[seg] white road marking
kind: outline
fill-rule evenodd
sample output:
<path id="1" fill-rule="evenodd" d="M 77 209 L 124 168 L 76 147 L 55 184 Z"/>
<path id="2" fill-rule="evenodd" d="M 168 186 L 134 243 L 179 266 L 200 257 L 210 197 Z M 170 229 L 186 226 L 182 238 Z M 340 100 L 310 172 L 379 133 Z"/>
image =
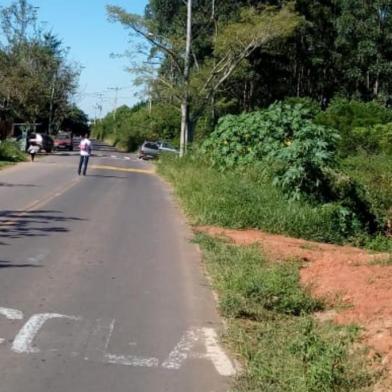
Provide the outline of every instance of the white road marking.
<path id="1" fill-rule="evenodd" d="M 0 315 L 2 315 L 6 317 L 7 319 L 12 320 L 22 320 L 24 316 L 22 312 L 16 309 L 0 307 Z"/>
<path id="2" fill-rule="evenodd" d="M 170 353 L 168 358 L 163 362 L 161 366 L 167 369 L 180 369 L 183 363 L 188 357 L 189 353 L 199 339 L 200 329 L 192 329 L 187 331 L 184 335 L 171 353 Z"/>
<path id="3" fill-rule="evenodd" d="M 88 339 L 87 347 L 86 352 L 84 358 L 86 360 L 93 360 L 102 362 L 110 341 L 113 332 L 115 321 L 114 319 L 106 320 L 98 319 L 94 328 Z"/>
<path id="4" fill-rule="evenodd" d="M 159 360 L 156 358 L 150 357 L 152 358 L 145 358 L 129 355 L 116 355 L 107 353 L 104 357 L 105 363 L 113 364 L 117 364 L 130 366 L 137 367 L 147 367 L 151 368 L 159 366 Z"/>
<path id="5" fill-rule="evenodd" d="M 13 352 L 20 353 L 37 353 L 41 351 L 39 349 L 32 346 L 33 340 L 45 323 L 47 321 L 51 319 L 60 318 L 64 318 L 74 320 L 79 320 L 79 317 L 65 315 L 53 313 L 45 313 L 41 314 L 36 314 L 31 317 L 22 328 L 17 335 L 14 340 L 11 349 Z"/>
<path id="6" fill-rule="evenodd" d="M 86 348 L 84 359 L 106 364 L 122 365 L 136 367 L 158 368 L 160 360 L 154 357 L 143 357 L 132 355 L 121 355 L 109 353 L 108 350 L 115 326 L 115 319 L 105 320 L 98 319 L 92 331 L 90 322 L 79 317 L 53 313 L 42 313 L 31 316 L 18 333 L 12 343 L 11 351 L 22 354 L 33 354 L 42 352 L 38 347 L 33 346 L 33 341 L 47 321 L 53 319 L 65 319 L 77 321 L 84 320 L 80 326 L 83 331 L 74 343 L 74 347 L 82 347 L 86 341 Z M 166 360 L 161 363 L 161 367 L 170 370 L 179 370 L 187 359 L 202 359 L 211 361 L 218 373 L 222 376 L 235 376 L 236 370 L 232 363 L 219 344 L 217 332 L 212 328 L 190 328 L 181 338 L 179 342 L 170 353 Z M 22 320 L 24 316 L 22 312 L 16 309 L 0 307 L 0 314 L 11 320 Z M 205 347 L 203 352 L 197 352 L 196 345 Z M 76 357 L 80 354 L 73 349 L 70 356 Z M 6 339 L 0 338 L 0 344 L 6 343 Z M 136 346 L 137 342 L 130 342 L 129 345 Z M 48 349 L 48 353 L 56 350 Z"/>
<path id="7" fill-rule="evenodd" d="M 112 354 L 107 352 L 114 329 L 115 323 L 114 319 L 109 322 L 104 320 L 98 320 L 93 332 L 90 338 L 85 360 L 92 360 L 103 363 L 139 367 L 158 367 L 159 363 L 158 358 L 144 358 L 131 355 L 120 355 Z"/>
<path id="8" fill-rule="evenodd" d="M 125 160 L 131 160 L 131 158 L 129 157 L 124 157 Z"/>
<path id="9" fill-rule="evenodd" d="M 223 376 L 233 376 L 236 372 L 235 368 L 230 360 L 226 354 L 218 343 L 218 337 L 216 331 L 212 328 L 201 328 L 204 335 L 204 340 L 207 352 L 204 358 L 211 360 L 215 367 L 218 373 Z"/>
<path id="10" fill-rule="evenodd" d="M 211 328 L 194 328 L 187 331 L 166 360 L 162 363 L 161 367 L 168 369 L 180 369 L 183 363 L 188 357 L 191 358 L 206 359 L 211 361 L 219 374 L 223 376 L 231 376 L 235 375 L 236 371 L 230 360 L 218 343 L 217 332 Z M 195 345 L 199 340 L 203 341 L 206 351 L 206 353 L 196 353 L 192 351 Z"/>

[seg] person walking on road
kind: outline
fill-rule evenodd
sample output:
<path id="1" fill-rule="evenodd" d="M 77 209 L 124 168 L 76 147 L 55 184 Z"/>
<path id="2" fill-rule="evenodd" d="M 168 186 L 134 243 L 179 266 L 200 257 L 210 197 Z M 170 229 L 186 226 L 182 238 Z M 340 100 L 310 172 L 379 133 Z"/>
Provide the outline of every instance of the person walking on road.
<path id="1" fill-rule="evenodd" d="M 80 151 L 80 160 L 78 170 L 78 175 L 80 175 L 83 168 L 83 175 L 86 175 L 89 158 L 91 154 L 92 150 L 92 146 L 91 142 L 87 137 L 87 135 L 83 135 L 81 141 L 79 145 Z"/>
<path id="2" fill-rule="evenodd" d="M 30 145 L 27 150 L 31 157 L 31 161 L 33 162 L 35 158 L 35 155 L 39 152 L 40 148 L 35 142 L 36 141 L 34 141 L 30 143 Z"/>

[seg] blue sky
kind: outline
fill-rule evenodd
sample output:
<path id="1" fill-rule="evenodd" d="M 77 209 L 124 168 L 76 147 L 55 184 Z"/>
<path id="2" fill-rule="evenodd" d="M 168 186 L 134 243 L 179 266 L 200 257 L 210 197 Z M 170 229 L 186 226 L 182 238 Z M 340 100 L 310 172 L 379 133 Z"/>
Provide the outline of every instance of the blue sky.
<path id="1" fill-rule="evenodd" d="M 119 24 L 114 24 L 107 21 L 105 5 L 110 4 L 120 6 L 133 13 L 143 14 L 147 0 L 29 0 L 30 4 L 38 7 L 38 20 L 46 23 L 46 29 L 50 30 L 62 40 L 64 45 L 70 48 L 69 59 L 77 62 L 83 66 L 80 82 L 79 94 L 76 98 L 77 105 L 87 113 L 91 118 L 103 116 L 114 108 L 115 100 L 115 92 L 109 88 L 122 87 L 118 92 L 118 106 L 125 104 L 131 106 L 140 99 L 133 96 L 136 90 L 132 83 L 132 75 L 124 70 L 129 63 L 125 58 L 111 58 L 110 53 L 122 53 L 131 47 L 128 36 L 128 32 Z M 2 6 L 9 6 L 13 1 L 0 0 Z M 102 112 L 96 107 L 98 103 L 102 103 Z M 102 99 L 95 93 L 103 93 Z"/>

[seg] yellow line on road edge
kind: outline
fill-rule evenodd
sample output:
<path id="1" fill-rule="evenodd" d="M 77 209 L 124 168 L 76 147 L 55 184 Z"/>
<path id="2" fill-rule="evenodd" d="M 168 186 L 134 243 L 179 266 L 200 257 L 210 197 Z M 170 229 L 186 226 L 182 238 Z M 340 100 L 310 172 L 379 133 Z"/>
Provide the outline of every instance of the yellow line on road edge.
<path id="1" fill-rule="evenodd" d="M 117 171 L 126 172 L 132 172 L 146 174 L 154 175 L 155 174 L 153 170 L 149 170 L 130 168 L 125 168 L 112 166 L 100 165 L 92 165 L 91 167 L 92 169 L 107 170 Z"/>
<path id="2" fill-rule="evenodd" d="M 7 221 L 1 222 L 0 220 L 0 226 L 11 226 L 17 223 L 16 219 L 22 217 L 30 212 L 42 207 L 49 202 L 63 194 L 71 188 L 78 182 L 79 182 L 79 178 L 78 178 L 65 186 L 57 190 L 44 199 L 36 201 L 24 208 L 19 212 L 15 213 L 13 218 Z M 1 214 L 0 217 L 1 220 Z"/>

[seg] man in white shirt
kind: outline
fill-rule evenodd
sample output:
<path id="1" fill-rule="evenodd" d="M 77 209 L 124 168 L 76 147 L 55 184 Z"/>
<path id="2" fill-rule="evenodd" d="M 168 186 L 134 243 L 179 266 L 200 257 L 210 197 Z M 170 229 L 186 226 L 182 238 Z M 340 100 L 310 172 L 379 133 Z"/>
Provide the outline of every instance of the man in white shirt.
<path id="1" fill-rule="evenodd" d="M 80 151 L 80 160 L 78 170 L 78 175 L 80 175 L 82 171 L 82 167 L 83 169 L 83 175 L 87 175 L 86 174 L 89 158 L 91 154 L 92 150 L 92 146 L 91 142 L 87 137 L 87 135 L 83 135 L 81 141 L 79 145 Z"/>

